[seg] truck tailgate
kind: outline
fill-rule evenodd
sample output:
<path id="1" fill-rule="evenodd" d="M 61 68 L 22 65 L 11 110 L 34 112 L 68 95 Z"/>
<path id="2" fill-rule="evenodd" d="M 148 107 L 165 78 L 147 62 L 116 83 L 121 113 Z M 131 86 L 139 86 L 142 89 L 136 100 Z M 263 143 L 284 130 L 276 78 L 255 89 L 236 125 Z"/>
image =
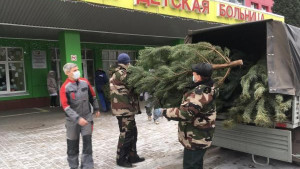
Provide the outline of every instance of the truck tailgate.
<path id="1" fill-rule="evenodd" d="M 216 121 L 216 128 L 213 140 L 213 145 L 230 149 L 243 152 L 270 158 L 288 162 L 292 162 L 292 152 L 291 131 L 287 130 L 275 129 L 265 128 L 253 126 L 245 125 L 237 125 L 232 129 L 226 129 L 222 126 L 221 121 Z"/>

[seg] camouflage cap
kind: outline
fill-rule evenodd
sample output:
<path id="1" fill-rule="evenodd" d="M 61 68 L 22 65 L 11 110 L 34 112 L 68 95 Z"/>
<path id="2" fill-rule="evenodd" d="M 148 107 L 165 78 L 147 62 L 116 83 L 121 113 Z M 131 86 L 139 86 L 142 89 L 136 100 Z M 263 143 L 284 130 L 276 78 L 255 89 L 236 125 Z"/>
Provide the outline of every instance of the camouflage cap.
<path id="1" fill-rule="evenodd" d="M 192 67 L 192 71 L 195 72 L 200 75 L 204 77 L 211 77 L 213 69 L 211 64 L 207 63 L 199 63 L 197 64 L 193 64 Z"/>

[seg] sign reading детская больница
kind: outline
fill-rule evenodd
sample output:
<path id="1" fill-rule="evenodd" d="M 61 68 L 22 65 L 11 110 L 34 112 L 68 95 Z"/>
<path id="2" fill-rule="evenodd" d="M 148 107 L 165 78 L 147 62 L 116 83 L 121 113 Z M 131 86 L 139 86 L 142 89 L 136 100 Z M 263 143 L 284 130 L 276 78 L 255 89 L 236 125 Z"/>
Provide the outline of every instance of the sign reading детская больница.
<path id="1" fill-rule="evenodd" d="M 209 1 L 207 0 L 196 0 L 188 2 L 188 0 L 183 0 L 179 1 L 175 0 L 134 0 L 134 5 L 138 5 L 155 6 L 170 7 L 174 9 L 190 11 L 191 12 L 201 13 L 208 14 L 209 12 Z"/>
<path id="2" fill-rule="evenodd" d="M 143 5 L 147 7 L 153 6 L 160 7 L 166 8 L 164 7 L 169 7 L 175 10 L 184 10 L 188 12 L 194 12 L 198 13 L 209 14 L 210 1 L 206 0 L 134 0 L 134 6 Z M 242 21 L 256 21 L 263 20 L 265 19 L 264 14 L 264 12 L 259 11 L 242 7 L 237 5 L 233 6 L 230 4 L 219 2 L 216 5 L 217 11 L 216 16 L 220 18 L 224 17 Z"/>

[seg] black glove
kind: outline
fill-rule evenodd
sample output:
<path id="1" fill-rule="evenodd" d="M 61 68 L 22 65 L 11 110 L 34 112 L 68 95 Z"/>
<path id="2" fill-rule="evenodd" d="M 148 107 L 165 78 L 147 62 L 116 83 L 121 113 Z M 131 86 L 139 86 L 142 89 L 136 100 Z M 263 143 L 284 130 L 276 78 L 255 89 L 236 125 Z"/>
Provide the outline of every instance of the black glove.
<path id="1" fill-rule="evenodd" d="M 166 112 L 167 114 L 167 109 L 163 109 L 162 114 L 168 121 L 172 120 L 168 117 L 167 118 Z"/>
<path id="2" fill-rule="evenodd" d="M 167 109 L 163 109 L 162 115 L 167 118 L 168 118 L 166 114 L 167 113 Z"/>

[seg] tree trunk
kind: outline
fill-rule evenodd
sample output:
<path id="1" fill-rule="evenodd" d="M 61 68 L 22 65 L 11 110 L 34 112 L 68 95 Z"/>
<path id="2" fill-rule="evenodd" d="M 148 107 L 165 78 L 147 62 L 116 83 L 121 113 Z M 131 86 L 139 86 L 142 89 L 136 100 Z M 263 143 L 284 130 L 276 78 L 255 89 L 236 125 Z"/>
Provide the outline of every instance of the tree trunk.
<path id="1" fill-rule="evenodd" d="M 230 63 L 220 64 L 212 64 L 213 69 L 222 69 L 230 67 L 242 66 L 243 65 L 243 61 L 241 60 L 235 60 L 237 61 L 228 62 Z"/>

